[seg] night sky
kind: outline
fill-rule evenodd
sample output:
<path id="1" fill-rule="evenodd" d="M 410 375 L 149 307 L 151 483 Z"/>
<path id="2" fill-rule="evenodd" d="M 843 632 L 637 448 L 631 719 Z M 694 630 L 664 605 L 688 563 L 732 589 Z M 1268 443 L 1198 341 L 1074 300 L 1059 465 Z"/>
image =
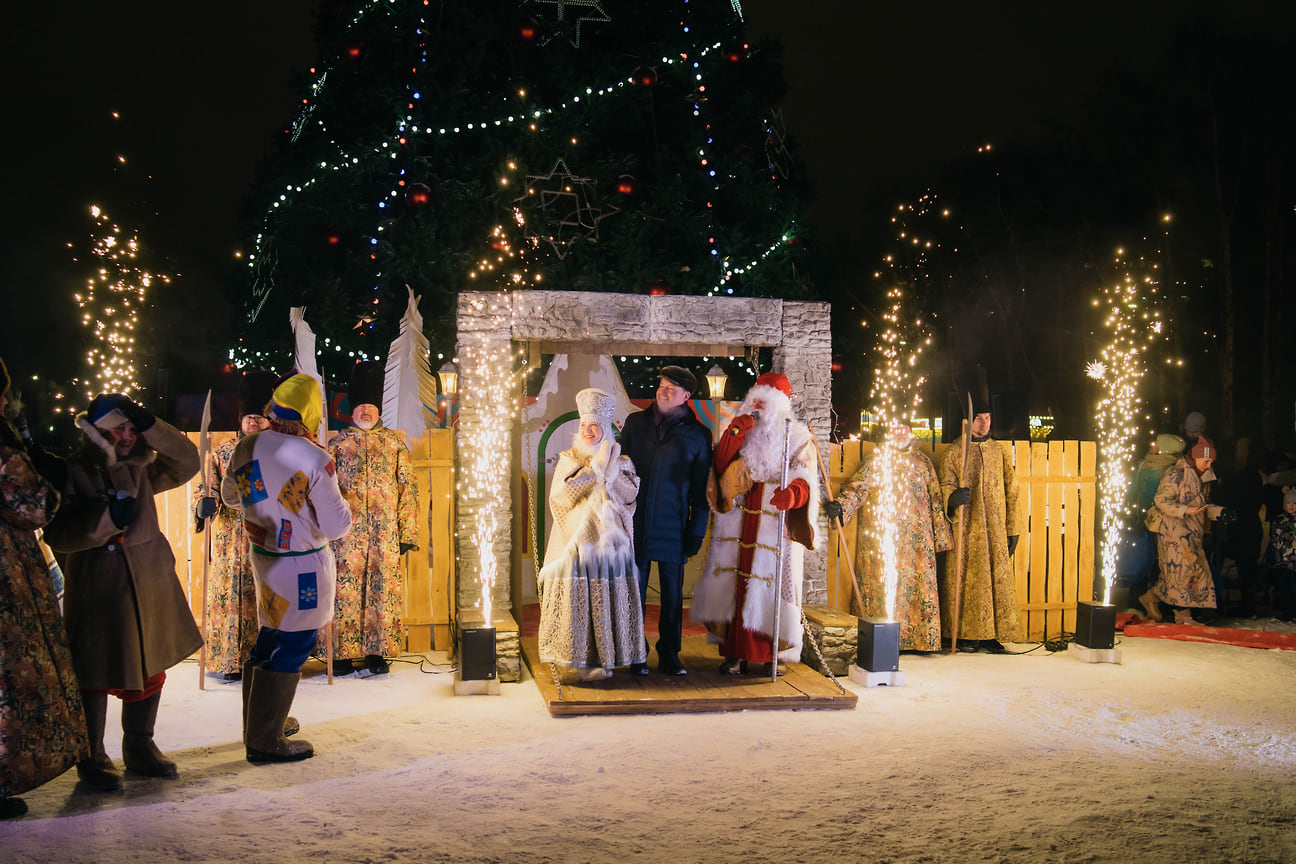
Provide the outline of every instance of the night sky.
<path id="1" fill-rule="evenodd" d="M 317 0 L 282 0 L 197 5 L 150 1 L 115 4 L 21 4 L 7 12 L 5 160 L 7 171 L 0 278 L 6 313 L 0 321 L 0 349 L 15 372 L 75 373 L 75 307 L 70 296 L 85 279 L 87 265 L 73 261 L 68 241 L 85 244 L 90 227 L 87 206 L 100 200 L 116 218 L 141 224 L 143 242 L 169 256 L 186 309 L 205 323 L 187 336 L 194 363 L 224 344 L 221 326 L 232 318 L 217 288 L 224 269 L 236 266 L 238 208 L 257 162 L 296 113 L 296 74 L 313 62 L 312 23 Z M 840 252 L 858 237 L 883 230 L 880 216 L 863 206 L 878 183 L 905 183 L 920 195 L 942 164 L 970 153 L 981 143 L 1031 137 L 1048 121 L 1079 122 L 1100 73 L 1117 61 L 1153 70 L 1187 4 L 1178 0 L 1133 3 L 937 2 L 883 4 L 844 0 L 750 0 L 743 4 L 753 39 L 775 33 L 785 45 L 784 69 L 791 88 L 783 110 L 818 195 L 810 211 L 825 251 Z M 1218 5 L 1245 21 L 1291 27 L 1294 5 L 1245 1 Z"/>

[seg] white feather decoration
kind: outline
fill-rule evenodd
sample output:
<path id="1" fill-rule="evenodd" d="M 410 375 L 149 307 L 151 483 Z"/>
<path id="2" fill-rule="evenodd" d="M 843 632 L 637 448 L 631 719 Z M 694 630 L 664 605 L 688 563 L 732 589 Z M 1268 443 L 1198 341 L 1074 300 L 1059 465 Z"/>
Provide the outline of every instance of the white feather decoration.
<path id="1" fill-rule="evenodd" d="M 290 307 L 290 323 L 294 338 L 294 367 L 298 372 L 309 375 L 316 380 L 321 399 L 321 405 L 327 407 L 324 390 L 316 359 L 316 336 L 304 317 L 305 307 Z M 317 440 L 322 445 L 327 444 L 327 410 L 322 410 L 321 415 L 320 427 L 317 431 Z"/>
<path id="2" fill-rule="evenodd" d="M 430 367 L 429 342 L 423 332 L 423 319 L 418 309 L 419 297 L 407 286 L 408 296 L 407 309 L 400 322 L 398 336 L 391 343 L 385 368 L 383 401 L 381 412 L 383 425 L 390 429 L 403 430 L 411 440 L 420 436 L 426 428 L 439 426 L 436 417 L 436 388 Z"/>

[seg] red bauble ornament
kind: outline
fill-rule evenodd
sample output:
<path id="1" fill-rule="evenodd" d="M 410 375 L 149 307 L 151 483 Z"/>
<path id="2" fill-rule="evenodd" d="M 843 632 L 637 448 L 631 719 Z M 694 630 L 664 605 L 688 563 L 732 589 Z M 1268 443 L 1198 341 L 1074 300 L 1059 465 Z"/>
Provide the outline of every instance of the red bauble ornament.
<path id="1" fill-rule="evenodd" d="M 343 56 L 351 60 L 359 60 L 363 52 L 363 47 L 361 43 L 350 43 L 343 48 Z"/>
<path id="2" fill-rule="evenodd" d="M 656 70 L 652 67 L 637 67 L 632 75 L 632 79 L 636 85 L 649 89 L 654 88 L 658 82 L 658 76 Z"/>
<path id="3" fill-rule="evenodd" d="M 616 193 L 626 196 L 634 195 L 638 190 L 637 180 L 631 175 L 627 174 L 623 174 L 618 176 L 616 183 Z"/>
<path id="4" fill-rule="evenodd" d="M 432 190 L 425 183 L 414 183 L 409 188 L 406 195 L 407 205 L 413 208 L 422 208 L 431 203 L 432 197 Z"/>
<path id="5" fill-rule="evenodd" d="M 672 293 L 669 285 L 661 282 L 652 282 L 647 287 L 647 293 L 651 296 L 668 296 Z"/>
<path id="6" fill-rule="evenodd" d="M 727 61 L 733 63 L 738 63 L 744 61 L 747 57 L 747 49 L 745 45 L 743 46 L 732 46 L 725 51 L 724 56 Z"/>
<path id="7" fill-rule="evenodd" d="M 325 241 L 328 246 L 332 247 L 336 247 L 340 245 L 342 241 L 341 233 L 334 231 L 328 231 L 325 236 Z"/>
<path id="8" fill-rule="evenodd" d="M 834 355 L 831 360 L 830 369 L 833 374 L 839 374 L 846 370 L 847 366 L 842 356 L 840 355 Z"/>
<path id="9" fill-rule="evenodd" d="M 518 22 L 516 33 L 520 40 L 527 42 L 532 42 L 537 38 L 540 33 L 540 24 L 533 18 L 529 17 L 525 17 Z"/>

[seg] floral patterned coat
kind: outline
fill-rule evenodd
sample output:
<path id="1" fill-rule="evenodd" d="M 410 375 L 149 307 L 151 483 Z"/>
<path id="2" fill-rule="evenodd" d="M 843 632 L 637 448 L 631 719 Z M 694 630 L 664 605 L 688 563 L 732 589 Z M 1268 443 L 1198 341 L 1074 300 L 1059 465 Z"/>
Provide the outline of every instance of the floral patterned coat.
<path id="1" fill-rule="evenodd" d="M 337 585 L 334 626 L 334 658 L 358 659 L 368 655 L 399 656 L 405 648 L 403 617 L 403 573 L 400 544 L 418 544 L 418 488 L 409 453 L 401 433 L 379 426 L 367 431 L 351 426 L 333 437 L 328 448 L 336 463 L 337 481 L 352 514 L 353 524 L 349 534 L 331 544 L 337 561 Z M 325 631 L 321 631 L 320 654 L 326 652 Z"/>
<path id="2" fill-rule="evenodd" d="M 205 496 L 215 497 L 218 509 L 209 524 L 211 549 L 206 606 L 207 671 L 222 674 L 239 673 L 256 639 L 258 631 L 256 584 L 249 555 L 249 545 L 241 513 L 225 504 L 220 496 L 221 483 L 228 470 L 238 440 L 232 439 L 218 446 L 212 453 L 211 462 L 195 495 L 194 505 Z"/>
<path id="3" fill-rule="evenodd" d="M 1157 550 L 1160 569 L 1160 579 L 1155 587 L 1156 593 L 1165 603 L 1178 607 L 1215 608 L 1216 600 L 1212 576 L 1203 548 L 1203 538 L 1208 522 L 1206 511 L 1190 514 L 1186 510 L 1207 506 L 1207 500 L 1200 477 L 1187 459 L 1181 458 L 1162 477 L 1154 502 L 1161 515 L 1161 527 L 1157 535 Z"/>
<path id="4" fill-rule="evenodd" d="M 899 624 L 899 646 L 901 650 L 936 651 L 940 649 L 941 630 L 936 553 L 952 548 L 952 534 L 946 515 L 940 486 L 932 461 L 912 444 L 899 451 L 899 494 L 897 518 L 897 578 L 894 618 Z M 882 581 L 883 567 L 877 512 L 880 490 L 877 484 L 877 453 L 841 489 L 837 499 L 842 507 L 845 523 L 859 511 L 855 558 L 855 576 L 860 585 L 864 617 L 887 618 L 885 593 Z"/>
<path id="5" fill-rule="evenodd" d="M 963 570 L 960 597 L 962 611 L 958 621 L 957 638 L 972 640 L 1018 641 L 1020 632 L 1020 620 L 1014 573 L 1007 538 L 1019 535 L 1017 499 L 1018 491 L 1010 453 L 1000 442 L 987 438 L 969 441 L 965 477 L 961 473 L 961 439 L 956 440 L 943 452 L 939 471 L 943 501 L 958 487 L 970 487 L 972 495 L 963 520 Z M 950 560 L 942 575 L 941 598 L 943 630 L 952 639 L 958 562 Z M 957 520 L 951 520 L 957 532 Z"/>
<path id="6" fill-rule="evenodd" d="M 57 490 L 37 473 L 26 453 L 16 445 L 0 444 L 0 706 L 0 797 L 15 796 L 49 781 L 89 755 L 83 708 L 62 618 L 50 575 L 34 532 L 52 519 L 61 499 Z"/>

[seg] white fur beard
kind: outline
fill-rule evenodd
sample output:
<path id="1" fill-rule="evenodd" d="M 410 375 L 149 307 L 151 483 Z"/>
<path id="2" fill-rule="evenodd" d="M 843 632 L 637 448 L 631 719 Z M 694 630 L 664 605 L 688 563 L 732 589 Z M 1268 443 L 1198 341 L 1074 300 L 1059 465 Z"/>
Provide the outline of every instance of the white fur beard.
<path id="1" fill-rule="evenodd" d="M 757 482 L 777 482 L 781 479 L 783 468 L 784 433 L 785 429 L 784 415 L 771 414 L 765 414 L 748 435 L 741 448 L 740 453 L 753 480 Z"/>

